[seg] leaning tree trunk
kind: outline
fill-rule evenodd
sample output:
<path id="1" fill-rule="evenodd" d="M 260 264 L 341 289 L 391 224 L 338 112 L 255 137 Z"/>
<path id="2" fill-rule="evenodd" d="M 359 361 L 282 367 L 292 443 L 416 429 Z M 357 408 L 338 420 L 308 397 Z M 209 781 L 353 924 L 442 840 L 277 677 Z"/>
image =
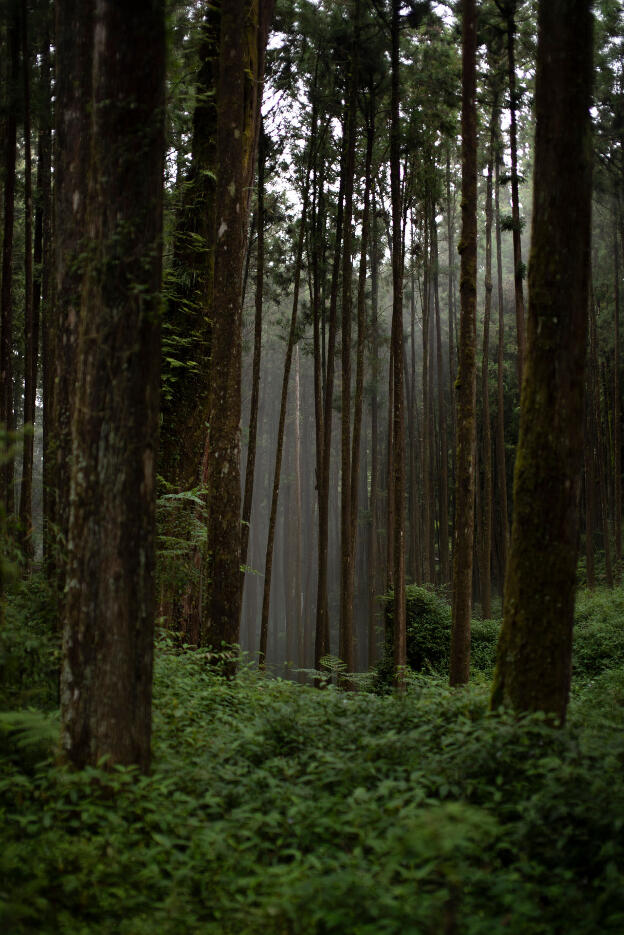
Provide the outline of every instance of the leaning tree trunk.
<path id="1" fill-rule="evenodd" d="M 476 0 L 463 0 L 462 10 L 462 225 L 460 286 L 461 306 L 459 345 L 459 369 L 456 386 L 457 413 L 456 503 L 453 560 L 452 622 L 450 672 L 450 685 L 465 684 L 469 679 L 474 523 L 476 408 L 476 286 L 477 264 L 477 152 L 476 83 Z"/>
<path id="2" fill-rule="evenodd" d="M 517 710 L 543 710 L 559 722 L 564 722 L 570 686 L 573 615 L 579 526 L 579 494 L 583 449 L 583 410 L 590 256 L 591 194 L 591 155 L 589 110 L 592 79 L 592 25 L 590 0 L 542 0 L 539 4 L 533 218 L 529 279 L 528 349 L 521 405 L 520 429 L 514 479 L 514 518 L 505 585 L 504 612 L 492 698 L 493 708 L 505 702 Z"/>
<path id="3" fill-rule="evenodd" d="M 82 274 L 78 351 L 78 373 L 74 422 L 68 566 L 61 683 L 62 748 L 65 758 L 76 766 L 95 765 L 106 755 L 107 765 L 135 763 L 147 771 L 150 760 L 153 639 L 155 600 L 155 457 L 157 449 L 159 380 L 159 322 L 162 215 L 162 181 L 164 164 L 165 54 L 164 5 L 153 0 L 139 0 L 121 10 L 115 0 L 99 0 L 91 18 L 83 3 L 72 26 L 76 33 L 91 38 L 84 61 L 89 74 L 73 73 L 72 80 L 93 83 L 89 106 L 92 142 L 88 169 L 76 194 L 85 201 L 86 234 L 90 249 Z M 68 63 L 59 59 L 59 74 Z"/>

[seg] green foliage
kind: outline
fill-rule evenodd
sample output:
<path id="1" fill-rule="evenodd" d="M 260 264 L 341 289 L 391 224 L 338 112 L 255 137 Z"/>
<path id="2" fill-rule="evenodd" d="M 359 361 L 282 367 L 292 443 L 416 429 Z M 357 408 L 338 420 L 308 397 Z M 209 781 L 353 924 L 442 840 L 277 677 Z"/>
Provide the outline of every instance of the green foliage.
<path id="1" fill-rule="evenodd" d="M 624 671 L 613 672 L 599 688 L 612 725 L 608 735 L 597 725 L 585 726 L 595 695 L 579 696 L 568 728 L 553 732 L 540 716 L 515 720 L 510 714 L 487 714 L 488 686 L 453 691 L 434 677 L 414 676 L 406 698 L 325 691 L 265 678 L 245 666 L 232 682 L 217 677 L 202 652 L 175 653 L 161 646 L 156 663 L 153 773 L 143 777 L 132 769 L 68 771 L 45 764 L 19 763 L 19 744 L 0 760 L 0 811 L 4 825 L 0 867 L 0 926 L 13 934 L 59 932 L 134 935 L 188 932 L 227 935 L 320 935 L 466 932 L 475 935 L 516 931 L 528 935 L 618 933 L 624 922 L 624 778 Z M 41 746 L 44 723 L 30 712 L 12 732 Z"/>
<path id="2" fill-rule="evenodd" d="M 575 681 L 584 681 L 594 678 L 606 669 L 624 665 L 624 588 L 612 589 L 602 588 L 597 590 L 580 592 L 577 598 L 573 642 L 573 677 Z"/>
<path id="3" fill-rule="evenodd" d="M 15 708 L 32 705 L 47 709 L 58 703 L 58 678 L 60 659 L 60 638 L 55 595 L 42 576 L 36 576 L 26 585 L 22 584 L 6 603 L 3 619 L 0 623 L 0 709 Z"/>

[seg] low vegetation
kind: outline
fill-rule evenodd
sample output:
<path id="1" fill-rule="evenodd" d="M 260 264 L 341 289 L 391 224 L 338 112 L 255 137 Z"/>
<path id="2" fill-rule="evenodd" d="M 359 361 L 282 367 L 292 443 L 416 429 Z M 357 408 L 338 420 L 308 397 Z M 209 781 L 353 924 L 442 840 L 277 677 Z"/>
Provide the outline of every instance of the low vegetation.
<path id="1" fill-rule="evenodd" d="M 27 608 L 40 638 L 54 622 L 43 596 L 12 603 L 0 640 L 5 712 L 0 715 L 0 824 L 0 929 L 5 932 L 144 935 L 192 932 L 225 935 L 393 935 L 397 933 L 517 933 L 591 935 L 624 931 L 624 623 L 624 591 L 580 595 L 577 614 L 574 691 L 566 729 L 553 732 L 541 718 L 487 712 L 497 624 L 476 622 L 474 681 L 464 690 L 450 690 L 443 675 L 448 657 L 427 655 L 426 645 L 437 646 L 436 626 L 447 627 L 445 603 L 412 590 L 410 601 L 427 619 L 417 639 L 418 621 L 411 612 L 412 654 L 418 645 L 423 672 L 412 672 L 406 697 L 315 688 L 264 677 L 248 664 L 229 683 L 208 666 L 204 652 L 178 650 L 163 637 L 157 655 L 154 703 L 154 755 L 151 776 L 129 769 L 68 771 L 53 764 L 55 737 L 53 632 L 31 653 L 26 644 Z M 30 664 L 27 680 L 15 677 L 14 654 Z"/>

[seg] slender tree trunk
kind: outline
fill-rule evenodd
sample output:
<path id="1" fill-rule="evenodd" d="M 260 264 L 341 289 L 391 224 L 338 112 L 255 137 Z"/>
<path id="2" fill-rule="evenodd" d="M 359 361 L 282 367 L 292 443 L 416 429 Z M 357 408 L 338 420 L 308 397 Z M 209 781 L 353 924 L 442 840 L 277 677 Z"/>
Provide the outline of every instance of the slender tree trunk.
<path id="1" fill-rule="evenodd" d="M 39 271 L 35 276 L 35 305 L 42 310 L 41 328 L 42 387 L 43 409 L 43 557 L 46 574 L 50 577 L 49 559 L 52 551 L 51 545 L 53 538 L 49 520 L 52 484 L 49 475 L 50 461 L 49 454 L 49 414 L 52 407 L 50 380 L 53 369 L 49 353 L 49 337 L 52 302 L 51 285 L 53 277 L 52 264 L 52 204 L 51 159 L 52 144 L 51 135 L 52 122 L 51 105 L 50 28 L 50 10 L 44 21 L 41 63 L 42 112 L 38 144 L 38 167 L 37 171 L 38 205 L 41 221 L 41 250 L 38 254 L 38 238 L 35 236 L 35 270 Z"/>
<path id="2" fill-rule="evenodd" d="M 323 411 L 323 441 L 321 462 L 321 477 L 318 486 L 319 529 L 318 542 L 317 615 L 315 638 L 315 668 L 319 670 L 321 659 L 330 652 L 328 592 L 329 503 L 332 424 L 332 413 L 337 321 L 337 305 L 342 232 L 346 165 L 344 146 L 341 161 L 340 185 L 335 228 L 335 242 L 331 285 L 330 290 L 329 327 L 326 361 L 325 389 Z"/>
<path id="3" fill-rule="evenodd" d="M 618 227 L 616 222 L 614 233 L 614 363 L 613 386 L 613 416 L 614 464 L 614 524 L 616 580 L 619 582 L 621 576 L 622 554 L 621 540 L 622 512 L 621 445 L 621 425 L 620 374 L 620 337 L 619 333 L 620 303 L 620 281 L 618 235 Z"/>
<path id="4" fill-rule="evenodd" d="M 32 485 L 38 346 L 38 322 L 35 318 L 33 276 L 32 231 L 33 206 L 32 191 L 31 125 L 30 100 L 30 59 L 28 37 L 28 13 L 25 5 L 22 11 L 22 53 L 24 108 L 24 137 L 25 265 L 24 370 L 24 434 L 19 512 L 21 545 L 27 568 L 29 568 L 34 555 L 32 539 Z"/>
<path id="5" fill-rule="evenodd" d="M 16 119 L 19 73 L 19 27 L 18 4 L 14 1 L 9 10 L 7 30 L 7 87 L 9 104 L 5 127 L 4 152 L 4 216 L 2 250 L 2 283 L 0 295 L 0 427 L 11 433 L 15 427 L 12 365 L 13 333 L 12 307 L 13 299 L 13 248 L 16 159 Z M 14 513 L 14 470 L 13 460 L 7 439 L 2 455 L 1 477 L 2 483 L 1 495 L 8 516 Z"/>
<path id="6" fill-rule="evenodd" d="M 517 133 L 517 111 L 518 99 L 516 87 L 515 54 L 515 41 L 516 23 L 515 19 L 517 0 L 509 0 L 507 18 L 507 59 L 510 100 L 510 130 L 512 215 L 513 235 L 514 275 L 518 356 L 518 383 L 521 390 L 525 353 L 526 355 L 525 315 L 523 285 L 524 269 L 522 261 L 521 228 L 519 204 L 518 156 Z"/>
<path id="7" fill-rule="evenodd" d="M 241 565 L 246 567 L 249 537 L 249 525 L 251 517 L 256 456 L 262 338 L 263 297 L 264 285 L 264 239 L 265 229 L 264 190 L 266 159 L 266 144 L 263 125 L 261 125 L 259 143 L 257 209 L 257 261 L 255 307 L 254 342 L 252 373 L 252 391 L 250 407 L 249 432 L 245 484 L 242 513 L 241 534 Z M 245 572 L 241 571 L 241 600 L 245 579 Z"/>
<path id="8" fill-rule="evenodd" d="M 359 0 L 355 0 L 353 41 L 350 56 L 348 99 L 345 121 L 346 169 L 342 269 L 341 414 L 341 552 L 339 656 L 346 666 L 347 672 L 353 672 L 355 667 L 353 620 L 353 592 L 354 560 L 351 513 L 352 505 L 351 460 L 351 340 L 353 257 L 353 232 L 352 228 L 354 187 L 356 137 L 358 52 L 357 47 L 359 35 Z"/>
<path id="9" fill-rule="evenodd" d="M 485 298 L 481 381 L 483 440 L 483 492 L 482 517 L 480 594 L 483 616 L 488 620 L 491 616 L 491 563 L 492 541 L 492 513 L 493 491 L 491 438 L 489 396 L 489 337 L 493 284 L 492 283 L 492 265 L 493 161 L 495 157 L 495 129 L 498 121 L 497 112 L 497 102 L 494 103 L 490 131 L 490 143 L 487 173 L 486 206 L 485 282 Z"/>
<path id="10" fill-rule="evenodd" d="M 88 174 L 77 193 L 85 201 L 86 235 L 93 251 L 83 272 L 78 349 L 79 366 L 74 420 L 69 548 L 61 688 L 62 746 L 64 757 L 79 768 L 108 756 L 107 765 L 135 763 L 147 771 L 150 761 L 155 549 L 155 457 L 157 450 L 159 377 L 159 297 L 161 272 L 162 182 L 164 165 L 165 57 L 164 5 L 153 0 L 139 0 L 121 11 L 115 0 L 99 0 L 92 17 L 82 4 L 71 27 L 75 34 L 92 40 L 85 42 L 87 73 L 72 73 L 71 80 L 84 85 L 93 80 L 90 112 L 92 148 Z M 58 70 L 61 75 L 68 64 L 61 56 Z"/>
<path id="11" fill-rule="evenodd" d="M 405 544 L 405 437 L 404 414 L 403 331 L 403 247 L 401 215 L 399 82 L 399 38 L 400 0 L 392 0 L 392 47 L 390 157 L 392 216 L 392 276 L 393 286 L 392 331 L 391 337 L 393 366 L 392 470 L 393 474 L 394 522 L 393 588 L 394 592 L 393 640 L 393 661 L 399 691 L 404 690 L 404 672 L 406 665 Z"/>
<path id="12" fill-rule="evenodd" d="M 492 697 L 493 708 L 505 702 L 517 710 L 541 710 L 564 722 L 570 685 L 575 580 L 578 544 L 580 478 L 583 454 L 583 416 L 591 226 L 591 126 L 589 116 L 592 79 L 592 21 L 590 0 L 541 0 L 539 5 L 536 92 L 536 128 L 532 240 L 529 276 L 528 350 L 521 402 L 520 429 L 514 476 L 514 518 L 505 585 L 504 616 Z"/>
<path id="13" fill-rule="evenodd" d="M 462 7 L 462 224 L 460 289 L 461 303 L 459 370 L 457 381 L 457 487 L 454 540 L 450 685 L 461 685 L 469 680 L 474 518 L 476 410 L 476 286 L 477 264 L 477 130 L 476 105 L 476 0 L 463 0 Z"/>
<path id="14" fill-rule="evenodd" d="M 440 439 L 440 463 L 439 482 L 440 498 L 439 531 L 440 578 L 443 584 L 448 584 L 450 580 L 448 501 L 448 447 L 444 374 L 438 282 L 438 249 L 437 226 L 434 212 L 432 219 L 433 273 L 438 380 L 437 388 L 438 396 L 438 420 Z"/>
<path id="15" fill-rule="evenodd" d="M 498 321 L 497 395 L 497 435 L 496 439 L 497 453 L 498 482 L 500 502 L 501 536 L 501 559 L 503 570 L 506 566 L 509 537 L 507 479 L 505 447 L 504 383 L 504 305 L 502 259 L 502 246 L 499 199 L 499 176 L 500 156 L 498 152 L 495 159 L 495 175 L 494 184 L 497 279 Z M 501 591 L 505 582 L 501 581 Z"/>
<path id="16" fill-rule="evenodd" d="M 594 590 L 595 586 L 594 544 L 594 490 L 595 486 L 594 475 L 593 437 L 591 429 L 590 411 L 591 407 L 591 389 L 587 394 L 584 416 L 584 474 L 585 496 L 585 532 L 586 572 L 587 586 L 590 590 Z"/>
<path id="17" fill-rule="evenodd" d="M 613 589 L 613 575 L 611 557 L 610 534 L 608 520 L 608 512 L 606 474 L 600 400 L 600 388 L 598 370 L 598 342 L 596 322 L 596 313 L 593 295 L 593 291 L 590 287 L 589 334 L 589 347 L 590 351 L 589 368 L 589 392 L 591 403 L 591 425 L 592 447 L 596 476 L 598 480 L 598 487 L 601 528 L 605 561 L 605 579 L 608 588 Z"/>
<path id="18" fill-rule="evenodd" d="M 378 545 L 378 494 L 379 478 L 378 457 L 379 451 L 378 428 L 378 392 L 379 370 L 378 335 L 378 308 L 379 250 L 375 193 L 373 188 L 370 256 L 371 278 L 371 351 L 372 355 L 371 370 L 371 467 L 369 512 L 370 516 L 369 572 L 368 661 L 369 667 L 375 664 L 377 657 L 377 592 L 379 552 Z"/>
<path id="19" fill-rule="evenodd" d="M 315 134 L 316 124 L 313 116 L 313 128 L 309 145 L 310 149 L 303 198 L 302 213 L 296 252 L 292 314 L 284 367 L 280 407 L 274 475 L 265 561 L 263 600 L 261 620 L 260 648 L 259 663 L 262 669 L 265 664 L 267 647 L 273 554 L 279 492 L 285 423 L 287 408 L 289 379 L 293 353 L 297 337 L 297 324 L 300 284 L 309 196 L 309 190 L 313 149 L 316 144 Z"/>

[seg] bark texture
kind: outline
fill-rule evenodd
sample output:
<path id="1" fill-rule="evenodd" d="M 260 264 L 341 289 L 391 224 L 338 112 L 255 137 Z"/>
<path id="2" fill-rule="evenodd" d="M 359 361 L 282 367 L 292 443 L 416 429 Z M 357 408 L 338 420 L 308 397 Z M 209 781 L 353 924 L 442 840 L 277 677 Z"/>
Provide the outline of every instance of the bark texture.
<path id="1" fill-rule="evenodd" d="M 155 522 L 154 515 L 159 383 L 159 323 L 164 135 L 164 6 L 154 0 L 140 0 L 122 7 L 113 0 L 98 0 L 93 15 L 85 2 L 76 9 L 73 29 L 85 39 L 85 63 L 93 81 L 89 105 L 91 145 L 87 179 L 83 175 L 76 193 L 85 204 L 86 234 L 89 245 L 82 276 L 69 533 L 69 554 L 64 625 L 61 694 L 63 755 L 78 768 L 107 756 L 109 764 L 136 764 L 146 771 L 150 760 L 152 664 L 153 651 Z M 66 66 L 60 58 L 59 73 Z"/>
<path id="2" fill-rule="evenodd" d="M 477 141 L 476 88 L 476 0 L 462 0 L 462 218 L 460 290 L 461 307 L 459 343 L 459 367 L 456 385 L 457 415 L 456 500 L 453 565 L 452 620 L 450 671 L 450 685 L 465 684 L 469 679 L 474 523 L 476 409 L 476 287 L 477 265 Z"/>
<path id="3" fill-rule="evenodd" d="M 537 63 L 534 207 L 529 275 L 528 353 L 521 403 L 520 431 L 514 477 L 514 518 L 505 584 L 504 615 L 492 700 L 494 708 L 504 702 L 517 710 L 543 710 L 562 723 L 565 718 L 571 671 L 572 634 L 579 519 L 578 501 L 583 450 L 583 405 L 590 250 L 591 162 L 589 109 L 592 74 L 592 25 L 590 0 L 543 0 L 539 6 L 538 59 Z"/>

